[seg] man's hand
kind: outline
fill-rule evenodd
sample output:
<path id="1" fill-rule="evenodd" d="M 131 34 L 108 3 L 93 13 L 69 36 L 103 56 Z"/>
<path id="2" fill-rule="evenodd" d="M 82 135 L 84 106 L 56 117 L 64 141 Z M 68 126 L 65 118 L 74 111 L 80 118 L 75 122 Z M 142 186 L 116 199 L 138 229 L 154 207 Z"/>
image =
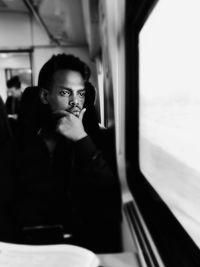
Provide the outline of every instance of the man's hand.
<path id="1" fill-rule="evenodd" d="M 83 111 L 82 109 L 78 118 L 74 115 L 68 112 L 63 110 L 55 111 L 53 114 L 54 116 L 59 118 L 57 123 L 56 130 L 59 133 L 63 135 L 67 138 L 73 141 L 77 141 L 81 139 L 86 136 L 87 136 L 87 134 L 84 129 L 82 122 L 83 117 L 86 110 L 84 107 Z"/>

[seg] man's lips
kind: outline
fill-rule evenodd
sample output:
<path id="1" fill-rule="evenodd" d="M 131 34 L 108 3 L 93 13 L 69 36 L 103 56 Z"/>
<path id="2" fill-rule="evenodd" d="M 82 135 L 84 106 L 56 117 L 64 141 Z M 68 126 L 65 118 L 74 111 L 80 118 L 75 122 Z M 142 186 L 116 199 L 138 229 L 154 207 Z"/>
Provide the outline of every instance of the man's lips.
<path id="1" fill-rule="evenodd" d="M 76 107 L 77 108 L 72 108 L 67 111 L 69 112 L 75 115 L 75 116 L 79 116 L 79 115 L 81 111 L 81 109 Z"/>
<path id="2" fill-rule="evenodd" d="M 53 113 L 53 118 L 56 119 L 61 119 L 61 118 L 66 116 L 65 112 L 68 112 L 76 116 L 77 117 L 79 117 L 80 113 L 82 109 L 78 107 L 74 107 L 69 109 L 63 110 L 59 110 L 61 111 L 57 110 L 59 111 Z"/>

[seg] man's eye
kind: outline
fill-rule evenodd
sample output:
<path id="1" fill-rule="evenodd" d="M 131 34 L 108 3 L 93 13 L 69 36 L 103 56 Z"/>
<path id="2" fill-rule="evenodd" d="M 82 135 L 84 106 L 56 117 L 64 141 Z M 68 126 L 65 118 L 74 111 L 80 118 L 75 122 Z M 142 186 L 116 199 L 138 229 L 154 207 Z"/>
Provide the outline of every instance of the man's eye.
<path id="1" fill-rule="evenodd" d="M 86 96 L 85 95 L 85 91 L 83 91 L 78 94 L 82 97 Z"/>
<path id="2" fill-rule="evenodd" d="M 66 90 L 63 90 L 58 93 L 62 96 L 69 96 L 70 94 L 70 92 Z"/>

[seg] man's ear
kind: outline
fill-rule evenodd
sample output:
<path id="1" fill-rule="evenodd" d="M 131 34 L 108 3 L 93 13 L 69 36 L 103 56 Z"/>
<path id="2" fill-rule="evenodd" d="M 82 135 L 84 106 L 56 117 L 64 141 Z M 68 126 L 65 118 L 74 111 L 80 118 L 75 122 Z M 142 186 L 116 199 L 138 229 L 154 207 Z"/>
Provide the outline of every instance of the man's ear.
<path id="1" fill-rule="evenodd" d="M 48 90 L 47 90 L 43 88 L 41 88 L 40 93 L 40 98 L 42 103 L 44 104 L 48 104 L 48 94 L 49 94 Z"/>

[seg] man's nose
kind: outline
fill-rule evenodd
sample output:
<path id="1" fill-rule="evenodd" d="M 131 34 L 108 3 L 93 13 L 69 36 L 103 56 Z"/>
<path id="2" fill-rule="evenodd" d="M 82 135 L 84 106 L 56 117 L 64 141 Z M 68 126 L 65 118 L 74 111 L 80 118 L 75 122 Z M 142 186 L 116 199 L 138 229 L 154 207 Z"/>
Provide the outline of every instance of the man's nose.
<path id="1" fill-rule="evenodd" d="M 69 103 L 71 105 L 77 105 L 78 103 L 78 99 L 77 95 L 72 95 Z"/>

